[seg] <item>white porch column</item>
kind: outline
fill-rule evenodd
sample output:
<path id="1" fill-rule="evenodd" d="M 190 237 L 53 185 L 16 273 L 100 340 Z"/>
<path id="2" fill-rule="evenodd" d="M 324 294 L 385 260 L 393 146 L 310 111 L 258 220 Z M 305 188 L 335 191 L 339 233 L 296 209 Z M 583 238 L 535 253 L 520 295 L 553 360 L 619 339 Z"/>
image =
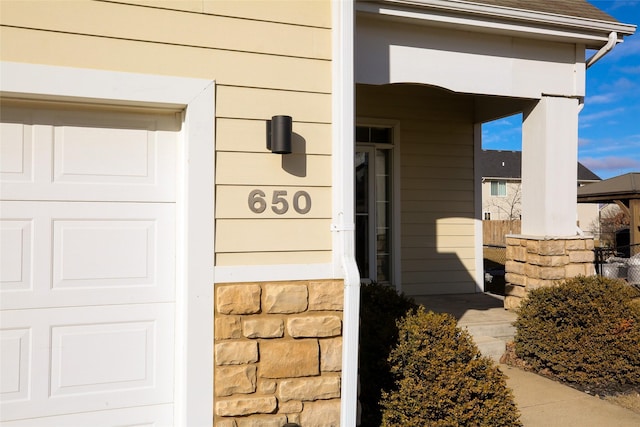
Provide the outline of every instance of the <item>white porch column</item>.
<path id="1" fill-rule="evenodd" d="M 543 96 L 530 110 L 524 112 L 522 132 L 522 234 L 532 236 L 576 236 L 577 203 L 577 160 L 578 138 L 578 100 L 573 98 Z"/>

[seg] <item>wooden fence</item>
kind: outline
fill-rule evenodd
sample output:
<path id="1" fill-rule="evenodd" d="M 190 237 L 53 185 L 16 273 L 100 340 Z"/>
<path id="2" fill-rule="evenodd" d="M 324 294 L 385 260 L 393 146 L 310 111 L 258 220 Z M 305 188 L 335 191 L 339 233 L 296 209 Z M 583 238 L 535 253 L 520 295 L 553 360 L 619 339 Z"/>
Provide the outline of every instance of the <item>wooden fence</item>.
<path id="1" fill-rule="evenodd" d="M 505 235 L 510 234 L 520 234 L 521 230 L 521 220 L 483 220 L 483 245 L 492 245 L 505 246 L 506 242 Z"/>

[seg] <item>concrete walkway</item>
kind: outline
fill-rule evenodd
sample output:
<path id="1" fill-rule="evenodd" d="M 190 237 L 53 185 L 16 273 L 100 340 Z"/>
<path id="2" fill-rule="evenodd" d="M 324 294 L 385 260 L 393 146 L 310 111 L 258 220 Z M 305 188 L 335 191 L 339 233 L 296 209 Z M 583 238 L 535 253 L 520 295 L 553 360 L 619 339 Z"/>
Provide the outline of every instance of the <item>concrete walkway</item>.
<path id="1" fill-rule="evenodd" d="M 507 377 L 507 384 L 514 392 L 516 403 L 521 413 L 521 420 L 526 427 L 640 427 L 640 415 L 634 412 L 533 373 L 501 364 L 500 368 Z M 516 317 L 514 313 L 504 310 L 501 297 L 483 293 L 473 294 L 426 296 L 414 297 L 417 302 L 434 311 L 451 313 L 458 321 L 458 325 L 469 330 L 477 344 L 483 353 L 497 360 L 504 351 L 504 345 L 499 348 L 494 346 L 486 347 L 488 338 L 496 342 L 512 339 L 514 331 L 511 326 Z"/>
<path id="2" fill-rule="evenodd" d="M 516 402 L 521 414 L 521 420 L 526 427 L 640 427 L 640 414 L 561 384 L 533 373 L 505 365 L 500 365 L 500 369 L 507 377 L 507 385 L 513 390 Z"/>

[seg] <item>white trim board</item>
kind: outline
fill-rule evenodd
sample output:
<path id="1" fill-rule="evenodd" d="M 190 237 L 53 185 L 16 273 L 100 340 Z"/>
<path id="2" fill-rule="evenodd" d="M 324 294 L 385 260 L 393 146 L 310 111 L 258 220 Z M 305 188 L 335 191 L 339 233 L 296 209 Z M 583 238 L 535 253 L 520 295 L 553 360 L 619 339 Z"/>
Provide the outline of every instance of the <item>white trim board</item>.
<path id="1" fill-rule="evenodd" d="M 229 283 L 252 282 L 304 280 L 314 280 L 329 279 L 334 277 L 334 273 L 333 264 L 327 263 L 325 264 L 288 264 L 266 265 L 228 266 L 216 266 L 215 271 L 216 283 Z"/>
<path id="2" fill-rule="evenodd" d="M 182 149 L 178 154 L 179 163 L 177 239 L 176 349 L 176 384 L 174 426 L 211 426 L 213 422 L 213 302 L 214 182 L 214 144 L 215 82 L 211 80 L 161 76 L 6 62 L 0 62 L 0 96 L 21 99 L 88 102 L 110 105 L 133 105 L 165 109 L 182 110 L 184 119 L 180 139 Z"/>

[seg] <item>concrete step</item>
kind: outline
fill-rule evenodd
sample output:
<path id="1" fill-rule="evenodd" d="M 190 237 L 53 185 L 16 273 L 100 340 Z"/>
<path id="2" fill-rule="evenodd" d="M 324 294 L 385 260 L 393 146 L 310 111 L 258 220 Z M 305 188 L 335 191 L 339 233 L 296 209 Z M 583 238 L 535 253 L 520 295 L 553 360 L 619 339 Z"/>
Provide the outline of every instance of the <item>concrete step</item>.
<path id="1" fill-rule="evenodd" d="M 506 350 L 506 343 L 514 339 L 515 333 L 515 328 L 511 321 L 503 321 L 473 323 L 459 322 L 460 327 L 467 330 L 471 335 L 482 355 L 489 357 L 498 363 L 499 360 Z"/>
<path id="2" fill-rule="evenodd" d="M 502 356 L 506 350 L 506 341 L 501 339 L 489 336 L 478 336 L 472 338 L 483 356 L 489 357 L 497 363 Z"/>
<path id="3" fill-rule="evenodd" d="M 463 323 L 458 324 L 460 327 L 466 329 L 473 337 L 491 337 L 503 339 L 505 341 L 512 340 L 515 335 L 515 328 L 511 322 L 488 322 L 467 324 Z"/>

